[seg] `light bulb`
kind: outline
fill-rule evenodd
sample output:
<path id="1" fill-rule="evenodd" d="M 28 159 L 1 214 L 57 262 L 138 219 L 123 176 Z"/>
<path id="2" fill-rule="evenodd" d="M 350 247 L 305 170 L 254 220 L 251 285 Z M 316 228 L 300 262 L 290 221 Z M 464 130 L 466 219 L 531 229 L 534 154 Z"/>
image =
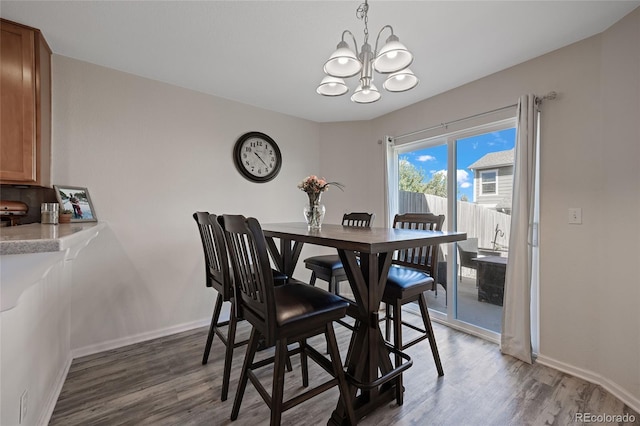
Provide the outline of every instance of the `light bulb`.
<path id="1" fill-rule="evenodd" d="M 398 72 L 391 74 L 385 82 L 384 81 L 383 87 L 387 90 L 391 92 L 400 92 L 412 89 L 414 87 L 418 84 L 418 79 L 408 67 Z"/>
<path id="2" fill-rule="evenodd" d="M 365 87 L 362 87 L 362 85 L 358 85 L 354 93 L 351 98 L 352 102 L 363 103 L 371 103 L 379 100 L 381 96 L 376 87 L 372 82 Z"/>
<path id="3" fill-rule="evenodd" d="M 376 71 L 383 74 L 394 73 L 403 69 L 410 65 L 413 60 L 413 56 L 402 43 L 399 42 L 398 37 L 392 34 L 387 40 L 385 45 L 379 51 L 373 63 L 373 66 Z"/>
<path id="4" fill-rule="evenodd" d="M 329 76 L 325 76 L 316 90 L 317 93 L 324 96 L 339 96 L 344 94 L 348 92 L 348 87 L 345 85 L 344 80 L 337 78 Z"/>
<path id="5" fill-rule="evenodd" d="M 342 57 L 341 56 L 338 60 L 338 63 L 342 65 L 346 64 L 348 62 L 348 58 Z"/>

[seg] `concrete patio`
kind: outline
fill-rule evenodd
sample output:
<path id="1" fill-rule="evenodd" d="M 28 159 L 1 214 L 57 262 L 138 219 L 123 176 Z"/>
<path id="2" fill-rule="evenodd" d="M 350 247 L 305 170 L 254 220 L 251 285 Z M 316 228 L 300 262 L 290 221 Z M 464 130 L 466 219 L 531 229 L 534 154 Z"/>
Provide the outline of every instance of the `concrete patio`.
<path id="1" fill-rule="evenodd" d="M 478 291 L 476 285 L 476 280 L 475 271 L 471 270 L 463 274 L 462 279 L 458 283 L 458 310 L 457 319 L 496 332 L 500 334 L 501 330 L 502 306 L 500 306 L 478 300 Z M 426 293 L 428 306 L 431 309 L 446 314 L 446 290 L 439 284 L 437 297 L 435 292 L 430 291 Z"/>

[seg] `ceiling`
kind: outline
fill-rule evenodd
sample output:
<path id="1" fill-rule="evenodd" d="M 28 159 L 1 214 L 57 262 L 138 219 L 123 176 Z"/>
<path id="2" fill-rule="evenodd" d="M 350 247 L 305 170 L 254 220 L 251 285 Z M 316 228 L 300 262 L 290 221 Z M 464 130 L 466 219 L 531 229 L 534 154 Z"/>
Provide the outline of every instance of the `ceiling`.
<path id="1" fill-rule="evenodd" d="M 416 89 L 402 93 L 390 93 L 381 88 L 382 76 L 376 74 L 376 82 L 383 96 L 377 103 L 364 105 L 352 103 L 349 98 L 356 85 L 356 78 L 349 79 L 350 93 L 341 97 L 331 98 L 316 95 L 315 90 L 323 75 L 322 66 L 339 41 L 343 30 L 350 29 L 360 46 L 363 42 L 364 22 L 356 18 L 355 12 L 361 1 L 16 1 L 0 0 L 0 15 L 4 18 L 41 29 L 54 53 L 278 112 L 319 122 L 368 120 L 404 107 L 601 32 L 640 5 L 640 1 L 369 1 L 369 28 L 372 48 L 379 29 L 388 24 L 415 56 L 411 69 L 421 79 Z"/>

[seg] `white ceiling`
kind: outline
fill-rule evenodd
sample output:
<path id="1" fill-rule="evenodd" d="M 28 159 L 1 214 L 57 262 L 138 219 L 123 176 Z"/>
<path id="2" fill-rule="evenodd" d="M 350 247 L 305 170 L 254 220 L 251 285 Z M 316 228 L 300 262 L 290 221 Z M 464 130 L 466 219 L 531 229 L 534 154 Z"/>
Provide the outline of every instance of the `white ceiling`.
<path id="1" fill-rule="evenodd" d="M 640 5 L 638 1 L 369 1 L 369 28 L 372 47 L 379 29 L 387 24 L 392 25 L 395 33 L 416 57 L 411 67 L 421 82 L 414 90 L 402 93 L 388 93 L 381 88 L 382 76 L 376 74 L 376 82 L 383 96 L 377 103 L 367 105 L 353 104 L 349 98 L 355 85 L 355 78 L 351 78 L 349 94 L 336 98 L 321 97 L 314 92 L 323 75 L 322 66 L 339 41 L 343 30 L 349 29 L 362 45 L 364 24 L 354 13 L 362 1 L 18 1 L 0 0 L 0 16 L 41 29 L 54 53 L 252 105 L 319 122 L 346 121 L 372 119 L 601 32 Z"/>

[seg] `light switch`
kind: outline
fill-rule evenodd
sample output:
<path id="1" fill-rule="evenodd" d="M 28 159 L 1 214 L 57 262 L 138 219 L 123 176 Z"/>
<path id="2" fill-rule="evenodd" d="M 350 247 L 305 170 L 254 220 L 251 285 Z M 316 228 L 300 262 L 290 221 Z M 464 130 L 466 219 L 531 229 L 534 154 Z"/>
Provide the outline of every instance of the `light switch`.
<path id="1" fill-rule="evenodd" d="M 568 211 L 568 223 L 571 224 L 582 224 L 582 209 L 580 208 L 569 208 Z"/>

